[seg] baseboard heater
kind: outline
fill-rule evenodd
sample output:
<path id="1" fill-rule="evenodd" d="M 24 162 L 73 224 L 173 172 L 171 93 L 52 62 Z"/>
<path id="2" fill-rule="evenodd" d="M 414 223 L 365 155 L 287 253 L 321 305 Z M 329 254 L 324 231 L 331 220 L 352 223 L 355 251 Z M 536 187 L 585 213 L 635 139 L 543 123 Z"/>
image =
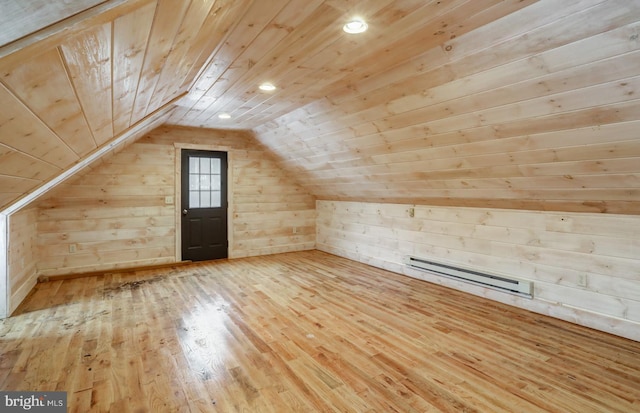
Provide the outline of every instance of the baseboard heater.
<path id="1" fill-rule="evenodd" d="M 418 269 L 459 280 L 510 293 L 521 295 L 530 298 L 533 296 L 533 284 L 531 281 L 521 280 L 504 276 L 480 271 L 454 265 L 437 262 L 432 260 L 413 256 L 405 256 L 404 263 L 410 267 Z"/>

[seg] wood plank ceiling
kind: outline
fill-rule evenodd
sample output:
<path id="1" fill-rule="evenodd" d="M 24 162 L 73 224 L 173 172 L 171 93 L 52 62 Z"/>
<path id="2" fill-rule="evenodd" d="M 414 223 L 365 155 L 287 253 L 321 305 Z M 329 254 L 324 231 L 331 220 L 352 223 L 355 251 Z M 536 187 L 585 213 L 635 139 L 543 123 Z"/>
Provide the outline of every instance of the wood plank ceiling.
<path id="1" fill-rule="evenodd" d="M 186 92 L 170 115 L 167 123 L 195 127 L 254 130 L 258 140 L 276 154 L 283 166 L 320 199 L 352 200 L 640 214 L 640 0 L 433 0 L 156 0 L 113 1 L 104 2 L 106 11 L 83 18 L 56 34 L 0 58 L 0 206 L 9 204 Z M 369 31 L 359 35 L 345 34 L 340 27 L 356 14 L 368 21 Z M 274 92 L 261 92 L 257 85 L 269 81 L 278 87 Z"/>
<path id="2" fill-rule="evenodd" d="M 185 93 L 198 72 L 230 27 L 248 5 L 241 2 L 208 0 L 189 1 L 175 0 L 105 1 L 102 8 L 88 8 L 79 14 L 78 9 L 57 11 L 75 14 L 70 20 L 44 30 L 41 41 L 19 39 L 24 33 L 18 31 L 2 36 L 15 41 L 0 48 L 0 210 L 66 170 L 171 103 Z M 23 10 L 41 10 L 48 2 L 37 0 Z M 0 15 L 20 20 L 20 16 L 6 14 L 6 1 L 2 6 Z M 43 25 L 62 19 L 53 16 Z M 31 22 L 30 15 L 24 14 L 22 21 Z M 19 25 L 3 26 L 3 31 Z"/>

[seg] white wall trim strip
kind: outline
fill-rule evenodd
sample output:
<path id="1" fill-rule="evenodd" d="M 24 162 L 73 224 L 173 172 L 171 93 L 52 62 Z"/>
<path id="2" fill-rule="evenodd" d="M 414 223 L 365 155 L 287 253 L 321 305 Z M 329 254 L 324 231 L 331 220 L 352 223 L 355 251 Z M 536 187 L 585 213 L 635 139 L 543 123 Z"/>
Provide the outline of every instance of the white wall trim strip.
<path id="1" fill-rule="evenodd" d="M 8 274 L 8 257 L 9 253 L 8 244 L 8 215 L 0 212 L 0 319 L 3 319 L 7 317 L 9 313 L 9 300 L 10 294 Z"/>

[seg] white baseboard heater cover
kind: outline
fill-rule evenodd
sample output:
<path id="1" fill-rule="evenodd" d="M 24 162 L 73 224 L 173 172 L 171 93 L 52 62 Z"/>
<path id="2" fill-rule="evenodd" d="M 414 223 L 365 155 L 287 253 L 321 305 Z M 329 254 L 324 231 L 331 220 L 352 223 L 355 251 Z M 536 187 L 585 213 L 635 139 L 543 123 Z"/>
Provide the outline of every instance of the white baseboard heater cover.
<path id="1" fill-rule="evenodd" d="M 458 266 L 454 264 L 437 262 L 429 259 L 412 256 L 404 256 L 404 263 L 411 267 L 444 276 L 509 293 L 521 295 L 530 298 L 533 296 L 533 282 L 485 272 L 468 268 Z"/>

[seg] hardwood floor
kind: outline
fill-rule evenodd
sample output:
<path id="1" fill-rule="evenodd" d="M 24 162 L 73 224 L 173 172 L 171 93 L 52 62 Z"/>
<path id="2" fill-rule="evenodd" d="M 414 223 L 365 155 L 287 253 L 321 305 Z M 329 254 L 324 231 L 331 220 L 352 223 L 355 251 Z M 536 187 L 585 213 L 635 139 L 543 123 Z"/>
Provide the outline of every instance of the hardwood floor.
<path id="1" fill-rule="evenodd" d="M 17 315 L 0 323 L 0 388 L 4 390 L 67 390 L 71 412 L 106 411 L 117 412 L 436 412 L 625 412 L 640 411 L 640 343 L 531 313 L 315 251 L 225 261 L 211 262 L 132 274 L 112 274 L 38 284 L 35 291 L 19 309 Z"/>

